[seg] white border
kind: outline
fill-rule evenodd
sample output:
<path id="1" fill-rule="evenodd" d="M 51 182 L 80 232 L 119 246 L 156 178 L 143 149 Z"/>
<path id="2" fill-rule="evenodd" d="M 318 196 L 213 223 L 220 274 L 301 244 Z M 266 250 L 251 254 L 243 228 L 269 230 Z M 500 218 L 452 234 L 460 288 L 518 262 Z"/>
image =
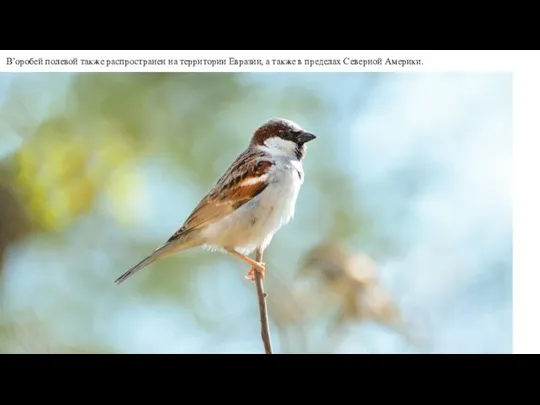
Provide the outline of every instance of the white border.
<path id="1" fill-rule="evenodd" d="M 540 187 L 539 171 L 540 153 L 536 143 L 540 134 L 539 114 L 540 110 L 540 75 L 539 51 L 522 51 L 514 58 L 513 81 L 514 88 L 513 111 L 513 143 L 514 183 L 513 192 L 514 208 L 513 217 L 514 239 L 513 299 L 514 304 L 513 313 L 514 353 L 540 354 L 540 329 L 539 325 L 540 295 L 540 248 L 537 233 L 540 228 L 540 200 L 538 191 Z M 510 59 L 511 52 L 500 52 Z"/>
<path id="2" fill-rule="evenodd" d="M 540 334 L 539 321 L 540 299 L 539 266 L 540 244 L 536 233 L 540 228 L 540 199 L 537 192 L 540 187 L 539 171 L 540 152 L 534 145 L 540 134 L 540 77 L 539 51 L 312 51 L 152 51 L 148 50 L 134 51 L 84 51 L 80 50 L 66 51 L 0 51 L 0 72 L 174 72 L 180 71 L 203 72 L 335 72 L 401 71 L 414 72 L 442 71 L 447 72 L 488 72 L 498 71 L 513 72 L 514 88 L 514 202 L 514 276 L 513 280 L 514 302 L 514 353 L 540 353 Z M 69 59 L 120 60 L 146 61 L 152 59 L 178 59 L 202 62 L 190 65 L 166 65 L 157 66 L 133 64 L 83 66 L 82 64 L 57 66 L 30 63 L 23 66 L 7 65 L 7 57 L 22 60 Z M 303 60 L 303 65 L 284 65 L 266 64 L 266 59 Z M 263 65 L 233 65 L 229 63 L 231 57 L 239 60 L 262 59 Z M 342 64 L 346 57 L 358 60 L 383 60 L 382 66 L 364 62 L 360 65 Z M 389 65 L 384 63 L 388 58 L 398 60 L 422 60 L 422 64 Z M 311 67 L 305 64 L 306 59 L 315 60 L 341 60 L 341 65 L 313 63 Z M 220 59 L 228 61 L 224 66 L 202 61 Z"/>

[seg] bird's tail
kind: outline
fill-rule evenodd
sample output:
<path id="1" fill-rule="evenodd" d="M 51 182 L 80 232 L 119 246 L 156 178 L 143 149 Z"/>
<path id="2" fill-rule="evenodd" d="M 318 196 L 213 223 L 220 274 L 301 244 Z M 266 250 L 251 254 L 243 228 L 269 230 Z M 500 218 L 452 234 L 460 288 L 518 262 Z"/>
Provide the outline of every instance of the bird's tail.
<path id="1" fill-rule="evenodd" d="M 160 258 L 175 252 L 176 250 L 172 248 L 171 244 L 167 243 L 162 246 L 156 249 L 153 253 L 142 260 L 137 264 L 124 273 L 119 277 L 115 280 L 115 284 L 120 284 L 128 278 L 137 272 L 155 261 Z"/>

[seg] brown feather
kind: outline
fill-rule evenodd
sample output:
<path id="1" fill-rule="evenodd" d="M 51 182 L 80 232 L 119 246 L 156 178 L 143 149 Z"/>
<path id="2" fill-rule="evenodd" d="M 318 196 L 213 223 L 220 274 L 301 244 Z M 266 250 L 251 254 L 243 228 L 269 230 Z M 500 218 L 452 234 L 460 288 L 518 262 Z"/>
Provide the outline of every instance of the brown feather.
<path id="1" fill-rule="evenodd" d="M 265 153 L 252 149 L 248 149 L 238 156 L 238 157 L 224 174 L 217 182 L 213 189 L 203 198 L 186 220 L 183 225 L 175 234 L 171 236 L 167 242 L 171 242 L 184 234 L 216 221 L 226 216 L 254 198 L 264 190 L 268 184 L 266 181 L 262 181 L 250 184 L 245 184 L 248 180 L 257 178 L 265 174 L 274 163 L 265 159 Z"/>

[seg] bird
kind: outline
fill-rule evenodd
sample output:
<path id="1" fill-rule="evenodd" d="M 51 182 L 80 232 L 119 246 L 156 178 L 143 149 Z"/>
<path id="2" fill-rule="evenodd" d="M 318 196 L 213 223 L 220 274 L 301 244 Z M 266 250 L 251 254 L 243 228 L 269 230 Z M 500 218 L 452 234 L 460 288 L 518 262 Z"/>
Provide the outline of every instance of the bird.
<path id="1" fill-rule="evenodd" d="M 115 284 L 120 284 L 137 272 L 159 259 L 192 248 L 201 247 L 231 255 L 242 260 L 251 266 L 246 278 L 255 282 L 255 270 L 259 273 L 262 281 L 265 275 L 265 265 L 262 260 L 263 254 L 280 228 L 293 220 L 298 195 L 304 180 L 303 160 L 307 151 L 307 143 L 315 139 L 315 135 L 305 130 L 295 122 L 284 118 L 275 117 L 266 121 L 253 132 L 248 146 L 233 162 L 212 188 L 201 200 L 178 230 L 163 244 L 115 280 Z M 257 252 L 258 262 L 248 256 L 253 252 Z"/>

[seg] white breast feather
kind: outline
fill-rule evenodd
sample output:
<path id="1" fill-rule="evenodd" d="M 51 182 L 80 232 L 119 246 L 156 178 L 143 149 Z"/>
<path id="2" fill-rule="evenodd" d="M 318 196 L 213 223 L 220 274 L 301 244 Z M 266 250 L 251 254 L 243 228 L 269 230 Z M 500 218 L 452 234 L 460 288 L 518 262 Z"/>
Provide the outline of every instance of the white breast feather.
<path id="1" fill-rule="evenodd" d="M 269 184 L 263 192 L 228 216 L 209 226 L 202 231 L 202 235 L 206 240 L 209 247 L 215 250 L 221 250 L 219 246 L 230 246 L 245 254 L 251 253 L 258 247 L 266 248 L 278 230 L 294 218 L 295 206 L 300 188 L 304 180 L 302 162 L 288 156 L 274 154 L 274 164 L 265 175 L 258 179 L 265 178 Z"/>

